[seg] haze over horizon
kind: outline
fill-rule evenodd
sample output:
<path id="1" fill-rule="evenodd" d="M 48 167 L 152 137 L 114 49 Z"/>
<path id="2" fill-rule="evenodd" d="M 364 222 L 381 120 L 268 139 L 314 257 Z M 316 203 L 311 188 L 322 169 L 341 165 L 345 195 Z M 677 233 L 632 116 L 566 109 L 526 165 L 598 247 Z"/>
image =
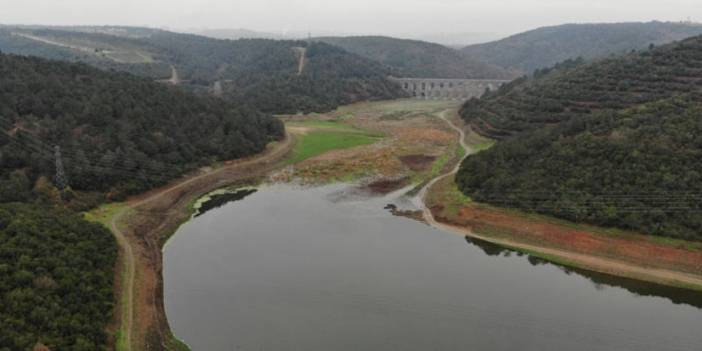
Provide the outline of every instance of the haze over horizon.
<path id="1" fill-rule="evenodd" d="M 3 10 L 0 14 L 0 24 L 78 25 L 120 25 L 158 27 L 178 30 L 198 28 L 203 29 L 233 29 L 240 28 L 278 33 L 285 32 L 310 32 L 314 35 L 339 34 L 374 34 L 406 37 L 456 33 L 479 33 L 497 36 L 504 36 L 540 27 L 568 23 L 659 21 L 694 21 L 700 19 L 689 16 L 700 8 L 697 0 L 672 0 L 664 3 L 652 0 L 620 0 L 616 1 L 594 0 L 586 4 L 577 0 L 496 0 L 489 3 L 473 0 L 361 0 L 350 2 L 334 2 L 319 0 L 272 0 L 250 1 L 202 0 L 154 0 L 146 1 L 126 0 L 122 1 L 106 0 L 26 0 L 20 3 L 8 0 L 0 0 Z"/>

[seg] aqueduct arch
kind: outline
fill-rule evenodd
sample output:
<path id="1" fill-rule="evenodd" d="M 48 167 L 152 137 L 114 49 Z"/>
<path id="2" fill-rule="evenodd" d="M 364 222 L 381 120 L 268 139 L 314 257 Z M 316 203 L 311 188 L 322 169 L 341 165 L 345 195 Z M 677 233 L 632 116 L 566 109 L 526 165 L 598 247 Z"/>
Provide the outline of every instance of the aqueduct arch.
<path id="1" fill-rule="evenodd" d="M 432 99 L 446 99 L 465 100 L 476 97 L 481 97 L 486 90 L 494 90 L 509 81 L 505 80 L 473 79 L 445 79 L 423 78 L 392 78 L 390 79 L 400 84 L 404 91 L 417 98 Z"/>

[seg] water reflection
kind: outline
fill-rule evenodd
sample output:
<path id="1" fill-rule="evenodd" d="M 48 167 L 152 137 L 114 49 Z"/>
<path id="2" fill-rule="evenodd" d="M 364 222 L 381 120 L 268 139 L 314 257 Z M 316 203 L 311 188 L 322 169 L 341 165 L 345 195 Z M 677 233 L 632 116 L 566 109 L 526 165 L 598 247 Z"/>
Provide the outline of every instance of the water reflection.
<path id="1" fill-rule="evenodd" d="M 662 297 L 667 299 L 676 304 L 685 304 L 702 309 L 702 293 L 692 290 L 672 287 L 638 280 L 615 276 L 607 274 L 584 269 L 570 267 L 548 261 L 541 258 L 525 254 L 521 252 L 507 248 L 476 238 L 466 237 L 465 240 L 470 244 L 475 246 L 489 256 L 508 257 L 515 255 L 519 257 L 526 256 L 529 263 L 533 266 L 551 265 L 558 268 L 567 275 L 576 274 L 586 278 L 591 281 L 597 290 L 602 290 L 609 286 L 622 288 L 638 296 L 645 296 Z"/>
<path id="2" fill-rule="evenodd" d="M 201 205 L 194 217 L 198 217 L 214 209 L 219 208 L 231 202 L 239 201 L 256 192 L 258 189 L 241 189 L 221 194 L 217 194 L 211 195 L 209 199 L 201 204 Z"/>

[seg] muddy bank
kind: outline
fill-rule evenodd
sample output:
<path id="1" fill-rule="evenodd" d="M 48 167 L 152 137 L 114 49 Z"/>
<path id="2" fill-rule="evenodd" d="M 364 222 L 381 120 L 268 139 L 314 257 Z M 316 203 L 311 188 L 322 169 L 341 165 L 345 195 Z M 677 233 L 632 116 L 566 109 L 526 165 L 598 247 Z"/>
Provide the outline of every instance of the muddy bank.
<path id="1" fill-rule="evenodd" d="M 383 178 L 370 181 L 360 186 L 361 189 L 366 191 L 372 194 L 376 194 L 385 195 L 403 188 L 410 184 L 410 177 L 400 177 L 398 178 Z"/>
<path id="2" fill-rule="evenodd" d="M 436 156 L 432 156 L 420 154 L 418 155 L 408 155 L 399 157 L 400 161 L 412 171 L 421 171 L 429 169 L 433 163 L 437 158 Z"/>
<path id="3" fill-rule="evenodd" d="M 200 174 L 193 175 L 162 188 L 156 189 L 129 200 L 127 208 L 114 217 L 120 219 L 113 228 L 125 236 L 133 253 L 135 265 L 133 301 L 134 313 L 132 326 L 123 326 L 131 330 L 130 350 L 181 350 L 176 339 L 172 335 L 165 312 L 163 299 L 162 248 L 169 236 L 173 234 L 183 222 L 187 221 L 192 215 L 192 205 L 195 200 L 212 191 L 237 183 L 246 183 L 265 176 L 270 172 L 282 166 L 281 161 L 286 158 L 294 144 L 293 138 L 288 135 L 285 140 L 254 157 L 235 161 L 216 169 L 203 170 Z"/>

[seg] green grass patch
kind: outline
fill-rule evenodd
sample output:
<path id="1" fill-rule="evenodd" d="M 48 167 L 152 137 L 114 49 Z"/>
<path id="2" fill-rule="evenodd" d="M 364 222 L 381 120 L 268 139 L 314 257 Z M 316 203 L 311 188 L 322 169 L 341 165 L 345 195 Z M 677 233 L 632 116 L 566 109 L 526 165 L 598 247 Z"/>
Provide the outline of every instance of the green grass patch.
<path id="1" fill-rule="evenodd" d="M 459 107 L 460 102 L 445 100 L 431 100 L 409 99 L 370 102 L 366 102 L 343 106 L 339 107 L 336 111 L 337 115 L 371 112 L 391 113 L 398 112 L 415 112 L 419 111 L 426 112 L 437 111 L 445 109 Z"/>
<path id="2" fill-rule="evenodd" d="M 117 213 L 121 211 L 127 207 L 127 203 L 107 203 L 109 204 L 104 204 L 90 211 L 83 213 L 84 218 L 89 221 L 98 223 L 102 224 L 109 229 L 111 226 L 111 220 Z"/>
<path id="3" fill-rule="evenodd" d="M 442 156 L 435 160 L 433 164 L 429 174 L 427 178 L 432 179 L 440 175 L 441 172 L 444 168 L 449 160 L 450 160 L 454 157 L 452 155 L 448 153 L 444 153 Z"/>
<path id="4" fill-rule="evenodd" d="M 319 155 L 332 150 L 346 149 L 358 146 L 372 144 L 378 141 L 381 137 L 364 132 L 336 130 L 317 130 L 298 136 L 298 141 L 293 149 L 292 156 L 288 162 L 294 164 Z"/>
<path id="5" fill-rule="evenodd" d="M 106 203 L 90 211 L 83 213 L 84 218 L 89 221 L 92 222 L 100 223 L 111 231 L 112 230 L 111 223 L 112 219 L 121 211 L 128 207 L 126 203 Z M 124 331 L 121 324 L 115 334 L 116 343 L 115 348 L 116 351 L 128 350 Z M 128 310 L 129 301 L 127 301 L 127 293 L 123 291 L 121 295 L 121 316 L 125 316 Z M 122 266 L 120 272 L 122 282 L 126 282 L 126 266 Z M 126 285 L 122 287 L 126 289 Z"/>
<path id="6" fill-rule="evenodd" d="M 182 341 L 173 335 L 171 335 L 171 337 L 168 344 L 169 344 L 170 349 L 176 351 L 191 351 L 190 347 Z"/>
<path id="7" fill-rule="evenodd" d="M 462 160 L 466 154 L 466 150 L 459 144 L 458 144 L 455 151 L 455 155 L 458 160 Z"/>
<path id="8" fill-rule="evenodd" d="M 306 127 L 318 129 L 333 129 L 350 131 L 359 132 L 363 132 L 363 130 L 356 128 L 352 125 L 343 123 L 335 120 L 309 120 L 307 121 L 291 122 L 287 125 L 293 126 Z"/>
<path id="9" fill-rule="evenodd" d="M 496 141 L 492 140 L 486 142 L 469 145 L 474 151 L 476 153 L 486 150 L 490 148 L 495 145 Z"/>

